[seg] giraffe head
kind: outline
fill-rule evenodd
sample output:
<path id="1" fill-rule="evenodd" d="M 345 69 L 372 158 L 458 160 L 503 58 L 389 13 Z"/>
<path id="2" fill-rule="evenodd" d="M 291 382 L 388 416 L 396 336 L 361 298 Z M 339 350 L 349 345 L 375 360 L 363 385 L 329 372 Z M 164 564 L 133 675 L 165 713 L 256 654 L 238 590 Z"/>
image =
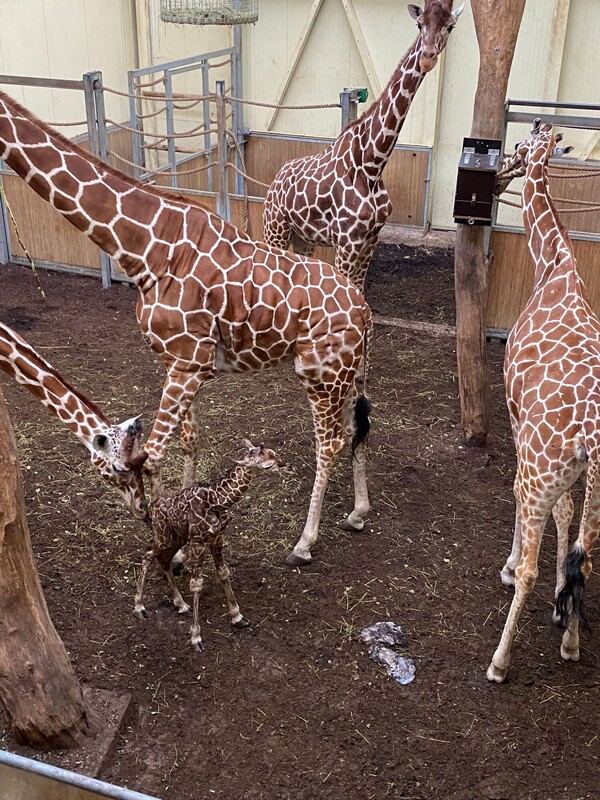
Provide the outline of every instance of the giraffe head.
<path id="1" fill-rule="evenodd" d="M 134 418 L 117 425 L 109 425 L 104 432 L 94 435 L 92 442 L 92 460 L 100 473 L 110 484 L 114 486 L 135 518 L 146 519 L 148 512 L 148 503 L 145 496 L 143 480 L 143 466 L 148 454 L 143 451 L 141 442 L 142 424 L 140 418 Z"/>
<path id="2" fill-rule="evenodd" d="M 242 443 L 247 450 L 244 458 L 235 462 L 238 465 L 250 468 L 279 471 L 287 471 L 287 466 L 285 462 L 280 459 L 274 451 L 264 447 L 263 443 L 257 447 L 248 439 L 243 439 Z"/>
<path id="3" fill-rule="evenodd" d="M 454 27 L 458 18 L 464 9 L 464 4 L 452 11 L 452 0 L 425 0 L 424 7 L 414 4 L 408 4 L 409 13 L 416 21 L 420 32 L 421 46 L 420 67 L 423 73 L 427 73 L 432 70 L 436 63 L 438 56 L 445 47 L 450 33 Z"/>
<path id="4" fill-rule="evenodd" d="M 540 118 L 535 118 L 529 138 L 515 143 L 515 150 L 513 154 L 504 158 L 502 168 L 498 173 L 496 178 L 495 193 L 498 197 L 506 189 L 513 179 L 525 176 L 528 166 L 534 158 L 547 163 L 550 158 L 564 156 L 573 150 L 573 146 L 563 147 L 556 146 L 562 139 L 562 134 L 552 135 L 552 124 L 543 122 Z"/>

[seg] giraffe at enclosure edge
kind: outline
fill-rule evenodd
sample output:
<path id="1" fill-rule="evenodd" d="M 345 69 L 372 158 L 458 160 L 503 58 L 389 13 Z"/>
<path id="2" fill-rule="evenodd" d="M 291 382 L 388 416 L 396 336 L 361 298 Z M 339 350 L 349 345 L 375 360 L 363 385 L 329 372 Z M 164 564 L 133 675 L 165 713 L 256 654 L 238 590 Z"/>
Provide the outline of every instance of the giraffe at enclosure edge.
<path id="1" fill-rule="evenodd" d="M 392 153 L 413 99 L 426 74 L 433 69 L 464 6 L 452 11 L 453 0 L 425 0 L 424 9 L 412 3 L 408 6 L 411 16 L 416 19 L 420 34 L 400 62 L 378 100 L 357 120 L 352 122 L 330 146 L 318 154 L 286 162 L 278 172 L 266 195 L 263 213 L 265 242 L 286 249 L 292 244 L 296 252 L 312 255 L 317 245 L 335 246 L 335 266 L 361 290 L 381 230 L 393 208 L 382 178 L 384 169 Z"/>
<path id="2" fill-rule="evenodd" d="M 291 359 L 308 396 L 314 420 L 317 466 L 307 519 L 300 539 L 287 559 L 290 566 L 310 563 L 312 546 L 317 539 L 323 498 L 336 454 L 341 450 L 347 436 L 353 437 L 355 507 L 342 525 L 349 530 L 362 530 L 369 504 L 366 480 L 366 439 L 369 428 L 369 400 L 355 388 L 355 372 L 367 350 L 372 328 L 371 312 L 361 293 L 330 265 L 257 243 L 221 217 L 193 201 L 158 187 L 145 185 L 102 162 L 47 126 L 7 95 L 0 92 L 0 157 L 44 199 L 120 264 L 139 289 L 136 312 L 144 337 L 164 362 L 167 373 L 157 417 L 144 449 L 149 455 L 144 467 L 151 477 L 153 497 L 161 493 L 161 467 L 168 442 L 181 421 L 185 486 L 193 483 L 200 442 L 201 405 L 198 393 L 202 385 L 218 373 L 260 370 Z"/>
<path id="3" fill-rule="evenodd" d="M 245 494 L 256 472 L 263 470 L 276 472 L 285 471 L 286 465 L 275 452 L 261 445 L 256 447 L 245 438 L 243 444 L 247 451 L 242 459 L 236 461 L 227 474 L 209 484 L 197 483 L 178 492 L 157 498 L 150 506 L 153 535 L 152 545 L 145 554 L 135 596 L 134 614 L 142 619 L 147 615 L 142 601 L 146 575 L 151 562 L 156 558 L 164 573 L 170 588 L 173 602 L 179 613 L 185 613 L 190 610 L 174 582 L 172 560 L 176 552 L 185 545 L 187 557 L 187 567 L 191 574 L 190 588 L 193 598 L 193 618 L 190 631 L 192 649 L 203 650 L 199 620 L 199 599 L 203 586 L 202 568 L 207 552 L 211 553 L 217 573 L 225 594 L 232 626 L 241 629 L 251 625 L 241 613 L 231 586 L 229 567 L 223 558 L 224 532 L 228 523 L 228 510 Z"/>
<path id="4" fill-rule="evenodd" d="M 579 275 L 570 236 L 561 223 L 549 191 L 548 162 L 560 137 L 553 137 L 550 126 L 536 119 L 530 138 L 520 143 L 502 171 L 504 180 L 526 173 L 522 193 L 523 222 L 535 268 L 534 291 L 508 338 L 504 366 L 507 401 L 517 456 L 517 472 L 515 482 L 516 524 L 512 551 L 501 574 L 505 583 L 514 582 L 515 592 L 500 642 L 486 674 L 490 681 L 503 682 L 509 669 L 511 647 L 521 611 L 537 580 L 539 550 L 545 524 L 554 508 L 559 536 L 555 620 L 566 627 L 560 647 L 563 660 L 579 660 L 579 626 L 585 582 L 592 570 L 591 555 L 600 527 L 600 484 L 597 479 L 600 462 L 600 322 L 589 305 L 586 289 Z M 569 489 L 583 473 L 587 478 L 578 538 L 567 558 L 569 524 L 574 510 Z"/>
<path id="5" fill-rule="evenodd" d="M 126 506 L 137 519 L 145 519 L 148 514 L 143 482 L 143 465 L 147 456 L 143 451 L 141 442 L 142 424 L 137 417 L 116 425 L 112 425 L 98 406 L 66 382 L 54 367 L 47 362 L 21 337 L 9 327 L 0 322 L 0 368 L 36 396 L 39 401 L 69 427 L 89 451 L 92 463 L 103 477 L 115 487 L 124 500 Z"/>

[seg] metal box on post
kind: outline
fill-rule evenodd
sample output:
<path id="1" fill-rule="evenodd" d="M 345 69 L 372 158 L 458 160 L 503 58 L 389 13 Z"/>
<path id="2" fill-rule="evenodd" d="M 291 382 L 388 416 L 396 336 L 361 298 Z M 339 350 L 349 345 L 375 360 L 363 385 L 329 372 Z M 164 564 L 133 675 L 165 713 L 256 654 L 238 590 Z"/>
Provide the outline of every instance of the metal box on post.
<path id="1" fill-rule="evenodd" d="M 463 150 L 459 164 L 454 209 L 454 222 L 466 224 L 491 225 L 496 175 L 500 166 L 501 140 L 487 139 L 465 138 L 463 142 Z"/>

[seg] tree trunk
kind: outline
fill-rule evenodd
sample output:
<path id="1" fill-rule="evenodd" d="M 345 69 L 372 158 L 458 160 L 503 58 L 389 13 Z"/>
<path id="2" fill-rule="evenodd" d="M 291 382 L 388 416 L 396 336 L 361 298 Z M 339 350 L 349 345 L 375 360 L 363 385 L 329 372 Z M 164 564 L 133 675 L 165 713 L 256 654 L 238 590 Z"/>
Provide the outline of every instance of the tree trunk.
<path id="1" fill-rule="evenodd" d="M 486 286 L 487 259 L 484 249 L 484 228 L 479 226 L 458 225 L 455 246 L 455 288 L 457 323 L 457 355 L 462 427 L 467 445 L 485 446 L 489 425 L 489 377 L 486 353 L 485 318 L 487 301 Z M 478 82 L 475 98 L 471 137 L 500 138 L 504 119 L 504 107 L 513 55 L 526 0 L 472 0 L 472 9 L 480 52 L 480 64 Z"/>
<path id="2" fill-rule="evenodd" d="M 23 743 L 36 746 L 67 747 L 76 745 L 81 736 L 89 731 L 89 723 L 81 689 L 63 644 L 50 619 L 33 558 L 24 504 L 21 473 L 13 428 L 3 395 L 0 389 L 0 701 L 4 707 L 16 738 Z"/>

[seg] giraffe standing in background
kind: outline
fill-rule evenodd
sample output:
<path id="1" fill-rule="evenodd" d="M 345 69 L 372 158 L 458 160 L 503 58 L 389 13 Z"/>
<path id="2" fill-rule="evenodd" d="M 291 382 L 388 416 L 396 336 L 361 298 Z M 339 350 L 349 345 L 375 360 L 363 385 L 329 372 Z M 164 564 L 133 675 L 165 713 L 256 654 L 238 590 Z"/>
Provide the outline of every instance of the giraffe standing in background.
<path id="1" fill-rule="evenodd" d="M 145 185 L 102 162 L 44 124 L 7 95 L 0 92 L 0 157 L 69 221 L 118 262 L 139 288 L 137 315 L 144 336 L 163 361 L 168 372 L 157 417 L 145 447 L 148 457 L 145 467 L 151 476 L 153 497 L 161 493 L 160 472 L 166 446 L 181 421 L 186 484 L 193 482 L 200 439 L 199 389 L 217 373 L 260 370 L 291 359 L 308 396 L 313 414 L 317 456 L 316 474 L 305 528 L 287 563 L 302 566 L 311 560 L 310 548 L 317 538 L 323 499 L 333 464 L 347 437 L 353 437 L 355 506 L 343 525 L 350 530 L 362 530 L 369 507 L 365 465 L 365 441 L 369 428 L 369 400 L 355 388 L 355 373 L 366 352 L 372 328 L 371 313 L 361 293 L 330 265 L 287 253 L 254 241 L 229 223 L 196 202 L 157 187 Z"/>
<path id="2" fill-rule="evenodd" d="M 592 569 L 591 555 L 600 527 L 600 483 L 597 479 L 600 462 L 600 322 L 589 306 L 585 287 L 578 273 L 570 237 L 562 225 L 549 192 L 547 166 L 559 137 L 552 137 L 550 125 L 542 125 L 537 118 L 531 136 L 519 145 L 503 171 L 503 179 L 527 172 L 522 192 L 523 221 L 535 267 L 535 285 L 532 295 L 511 332 L 507 342 L 504 371 L 508 406 L 517 453 L 515 490 L 517 513 L 513 549 L 502 574 L 509 581 L 514 573 L 515 593 L 499 646 L 495 652 L 487 673 L 488 680 L 502 682 L 508 671 L 512 641 L 523 606 L 536 581 L 542 533 L 551 511 L 556 508 L 559 543 L 555 620 L 567 626 L 561 644 L 562 659 L 579 660 L 579 621 L 582 617 L 581 604 L 585 582 Z M 583 473 L 587 478 L 578 538 L 564 568 L 570 519 L 573 512 L 569 489 Z"/>
<path id="3" fill-rule="evenodd" d="M 187 567 L 191 573 L 190 590 L 193 596 L 193 620 L 191 628 L 191 646 L 198 651 L 203 649 L 199 619 L 199 599 L 203 586 L 202 568 L 206 555 L 210 551 L 227 600 L 231 625 L 236 628 L 247 628 L 250 623 L 242 616 L 231 586 L 229 567 L 223 557 L 224 534 L 228 521 L 228 511 L 247 491 L 255 472 L 262 470 L 285 471 L 286 465 L 275 452 L 262 446 L 256 447 L 246 438 L 242 442 L 247 451 L 242 459 L 236 461 L 232 469 L 223 477 L 207 485 L 198 483 L 172 494 L 160 497 L 151 504 L 150 511 L 154 539 L 144 558 L 136 591 L 134 612 L 140 619 L 146 616 L 143 600 L 143 591 L 147 571 L 153 560 L 157 559 L 165 575 L 171 591 L 173 602 L 179 613 L 189 612 L 189 608 L 175 584 L 171 567 L 173 555 L 185 545 L 187 556 Z"/>
<path id="4" fill-rule="evenodd" d="M 381 230 L 393 208 L 382 179 L 382 174 L 395 146 L 412 101 L 427 72 L 433 69 L 464 6 L 452 11 L 453 0 L 425 0 L 424 9 L 411 3 L 408 8 L 420 31 L 418 37 L 397 67 L 380 97 L 359 119 L 351 123 L 332 144 L 319 154 L 286 162 L 277 174 L 266 195 L 263 214 L 265 242 L 286 249 L 292 244 L 296 252 L 312 256 L 316 245 L 335 246 L 335 266 L 361 290 Z"/>
<path id="5" fill-rule="evenodd" d="M 136 518 L 145 519 L 147 515 L 147 503 L 145 497 L 143 481 L 143 465 L 147 456 L 143 451 L 141 441 L 142 425 L 139 418 L 134 418 L 117 425 L 112 425 L 97 405 L 67 383 L 53 366 L 47 362 L 22 338 L 9 327 L 0 322 L 0 368 L 35 395 L 37 399 L 71 429 L 89 451 L 92 463 L 99 472 L 121 495 L 127 507 Z"/>

